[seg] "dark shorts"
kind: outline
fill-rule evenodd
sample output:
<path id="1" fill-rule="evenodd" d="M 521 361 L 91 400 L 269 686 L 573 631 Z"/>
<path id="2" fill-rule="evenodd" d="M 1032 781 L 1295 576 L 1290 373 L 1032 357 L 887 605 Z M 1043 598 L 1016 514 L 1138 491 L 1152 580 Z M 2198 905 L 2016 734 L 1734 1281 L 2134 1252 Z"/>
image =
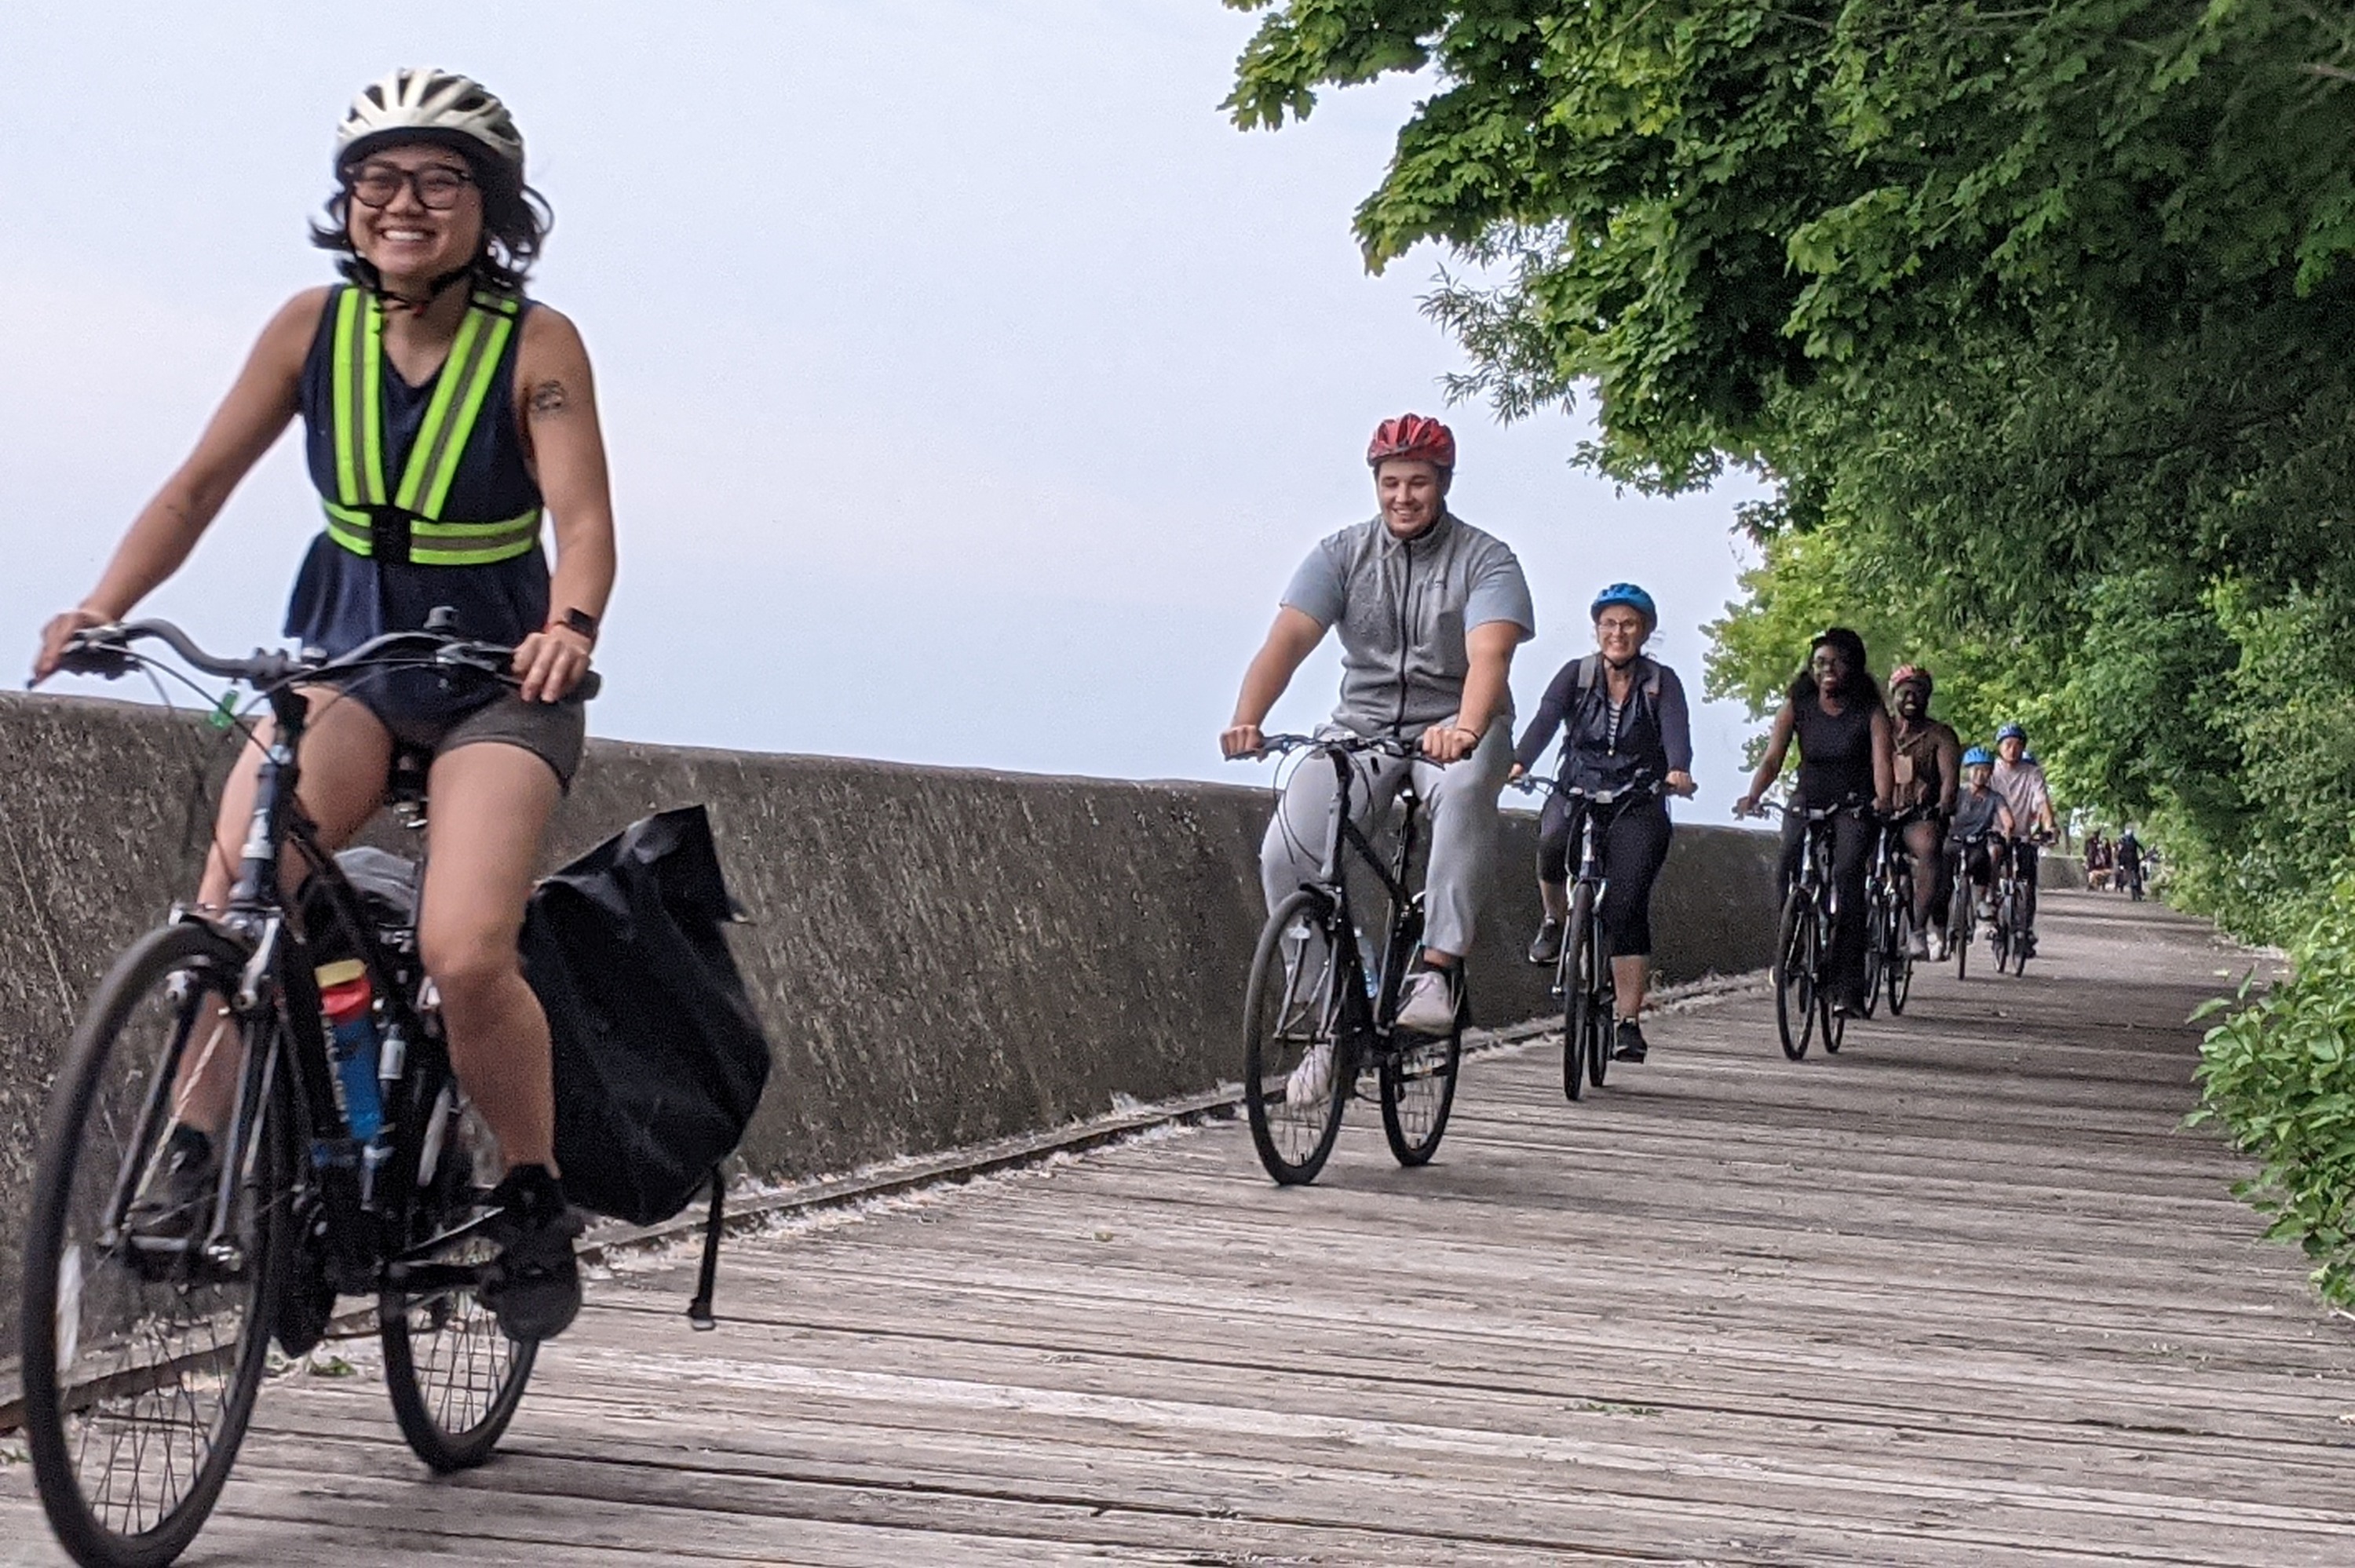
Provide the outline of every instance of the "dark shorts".
<path id="1" fill-rule="evenodd" d="M 527 701 L 509 689 L 489 703 L 458 714 L 418 715 L 372 701 L 368 685 L 356 683 L 347 693 L 368 707 L 391 735 L 397 745 L 437 758 L 460 747 L 476 744 L 500 744 L 518 747 L 541 758 L 555 772 L 561 789 L 568 793 L 585 746 L 585 707 L 578 699 L 551 704 Z"/>

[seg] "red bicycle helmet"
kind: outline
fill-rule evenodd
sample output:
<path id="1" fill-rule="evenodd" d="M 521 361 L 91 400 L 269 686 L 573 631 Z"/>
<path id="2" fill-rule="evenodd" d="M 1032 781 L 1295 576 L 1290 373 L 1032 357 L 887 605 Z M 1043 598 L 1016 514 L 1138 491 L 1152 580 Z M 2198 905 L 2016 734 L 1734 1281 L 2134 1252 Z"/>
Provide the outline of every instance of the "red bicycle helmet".
<path id="1" fill-rule="evenodd" d="M 1455 444 L 1451 430 L 1439 420 L 1411 413 L 1381 422 L 1369 446 L 1366 456 L 1369 467 L 1377 467 L 1386 460 L 1398 459 L 1426 461 L 1451 471 L 1455 463 Z"/>

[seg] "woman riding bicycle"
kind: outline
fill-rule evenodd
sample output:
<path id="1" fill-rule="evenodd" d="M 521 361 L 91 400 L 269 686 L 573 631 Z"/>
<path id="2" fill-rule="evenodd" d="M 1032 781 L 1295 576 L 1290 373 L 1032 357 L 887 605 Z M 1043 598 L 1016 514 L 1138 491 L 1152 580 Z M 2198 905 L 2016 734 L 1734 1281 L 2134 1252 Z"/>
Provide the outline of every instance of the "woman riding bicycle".
<path id="1" fill-rule="evenodd" d="M 1912 951 L 1914 958 L 1930 958 L 1929 935 L 1952 892 L 1945 886 L 1944 823 L 1952 814 L 1959 789 L 1960 738 L 1952 727 L 1928 716 L 1934 682 L 1929 670 L 1909 663 L 1892 672 L 1889 683 L 1890 702 L 1896 714 L 1891 737 L 1897 810 L 1924 813 L 1903 827 L 1903 840 L 1914 867 Z"/>
<path id="2" fill-rule="evenodd" d="M 1859 635 L 1845 627 L 1821 631 L 1811 643 L 1808 663 L 1794 680 L 1772 726 L 1768 747 L 1746 794 L 1733 806 L 1736 817 L 1756 814 L 1760 797 L 1779 778 L 1795 736 L 1799 747 L 1800 763 L 1791 811 L 1785 816 L 1781 881 L 1785 891 L 1797 874 L 1806 832 L 1806 811 L 1848 807 L 1889 810 L 1894 785 L 1891 726 L 1880 688 L 1868 671 L 1867 651 Z M 1828 965 L 1835 1011 L 1860 1016 L 1864 1002 L 1866 883 L 1878 826 L 1860 810 L 1843 810 L 1832 819 L 1836 916 Z"/>
<path id="3" fill-rule="evenodd" d="M 581 758 L 585 720 L 572 692 L 585 672 L 615 568 L 605 459 L 586 350 L 572 323 L 521 293 L 549 223 L 547 207 L 525 181 L 524 144 L 505 105 L 474 80 L 433 69 L 400 69 L 361 91 L 338 128 L 334 165 L 338 185 L 313 240 L 339 256 L 344 284 L 302 291 L 276 313 L 190 456 L 135 519 L 91 594 L 45 627 L 33 674 L 48 676 L 75 632 L 120 620 L 176 571 L 241 479 L 298 415 L 327 522 L 301 567 L 285 620 L 284 634 L 335 657 L 383 632 L 421 629 L 435 607 L 452 607 L 461 636 L 515 646 L 516 689 L 448 690 L 421 672 L 388 672 L 312 691 L 299 800 L 329 848 L 351 839 L 384 800 L 397 746 L 431 754 L 432 851 L 421 895 L 418 939 L 438 991 L 454 1070 L 497 1139 L 506 1166 L 487 1234 L 503 1247 L 483 1294 L 512 1337 L 538 1340 L 566 1328 L 581 1302 L 570 1213 L 555 1171 L 549 1025 L 521 971 L 517 939 L 548 821 Z M 234 1053 L 206 1051 L 179 1086 L 165 1182 L 206 1192 L 236 1078 Z M 226 906 L 263 758 L 260 744 L 246 747 L 226 785 L 198 896 L 206 909 Z M 539 544 L 544 508 L 558 551 L 553 576 Z"/>
<path id="4" fill-rule="evenodd" d="M 1550 681 L 1534 717 L 1518 739 L 1512 778 L 1532 768 L 1560 728 L 1565 733 L 1558 778 L 1561 787 L 1604 794 L 1650 781 L 1688 798 L 1695 791 L 1688 704 L 1678 675 L 1640 652 L 1657 625 L 1657 609 L 1649 594 L 1635 584 L 1616 583 L 1602 590 L 1591 606 L 1598 652 L 1565 664 Z M 1605 890 L 1598 915 L 1609 943 L 1618 1021 L 1614 1054 L 1619 1061 L 1642 1062 L 1648 1049 L 1640 1027 L 1652 948 L 1648 906 L 1653 885 L 1667 856 L 1672 830 L 1665 800 L 1652 793 L 1615 805 L 1597 842 Z M 1569 800 L 1558 793 L 1548 800 L 1541 818 L 1537 873 L 1545 916 L 1528 954 L 1532 964 L 1551 965 L 1559 960 L 1569 908 L 1569 856 L 1581 827 Z"/>

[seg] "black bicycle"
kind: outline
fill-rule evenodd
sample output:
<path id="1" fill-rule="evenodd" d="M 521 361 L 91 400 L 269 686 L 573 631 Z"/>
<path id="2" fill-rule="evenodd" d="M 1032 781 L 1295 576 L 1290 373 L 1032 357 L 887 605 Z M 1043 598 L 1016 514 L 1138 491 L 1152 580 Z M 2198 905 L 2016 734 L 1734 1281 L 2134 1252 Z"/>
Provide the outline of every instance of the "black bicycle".
<path id="1" fill-rule="evenodd" d="M 2015 837 L 2009 841 L 1996 885 L 1995 916 L 1989 935 L 1998 974 L 2009 961 L 2015 975 L 2022 975 L 2032 948 L 2032 927 L 2030 910 L 2030 878 L 2033 877 L 2038 841 Z"/>
<path id="2" fill-rule="evenodd" d="M 1984 848 L 1999 862 L 1992 845 L 1997 842 L 1991 834 L 1985 833 L 1950 838 L 1947 850 L 1948 872 L 1952 891 L 1946 914 L 1946 938 L 1950 953 L 1955 963 L 1958 980 L 1967 977 L 1969 952 L 1979 918 L 1977 896 L 1970 875 L 1969 860 L 1972 850 Z"/>
<path id="3" fill-rule="evenodd" d="M 1575 881 L 1551 992 L 1563 1003 L 1563 1086 L 1567 1099 L 1579 1100 L 1584 1086 L 1604 1086 L 1615 1031 L 1615 989 L 1610 965 L 1609 944 L 1598 913 L 1608 885 L 1601 865 L 1600 837 L 1618 811 L 1636 801 L 1657 798 L 1666 786 L 1645 775 L 1614 790 L 1592 791 L 1529 775 L 1515 783 L 1521 789 L 1547 789 L 1567 802 L 1579 824 Z"/>
<path id="4" fill-rule="evenodd" d="M 1785 1055 L 1793 1061 L 1803 1059 L 1814 1039 L 1820 1037 L 1828 1053 L 1837 1054 L 1844 1039 L 1845 1019 L 1834 1007 L 1830 965 L 1835 929 L 1837 892 L 1832 874 L 1835 819 L 1844 813 L 1859 814 L 1868 808 L 1848 805 L 1816 809 L 1764 800 L 1785 816 L 1801 815 L 1805 823 L 1797 872 L 1785 894 L 1777 928 L 1773 971 L 1778 1033 Z"/>
<path id="5" fill-rule="evenodd" d="M 1352 819 L 1351 800 L 1362 784 L 1353 759 L 1363 755 L 1407 760 L 1420 755 L 1412 745 L 1392 738 L 1265 736 L 1265 753 L 1314 752 L 1336 770 L 1337 791 L 1319 873 L 1273 908 L 1259 939 L 1246 995 L 1243 1086 L 1248 1119 L 1259 1157 L 1271 1177 L 1283 1185 L 1313 1181 L 1328 1157 L 1364 1066 L 1376 1067 L 1383 1129 L 1391 1150 L 1403 1167 L 1431 1160 L 1444 1133 L 1456 1085 L 1466 1003 L 1459 984 L 1455 1025 L 1447 1035 L 1423 1035 L 1396 1028 L 1395 1015 L 1410 964 L 1422 947 L 1424 894 L 1409 886 L 1423 807 L 1411 780 L 1401 789 L 1395 844 L 1387 859 Z M 1348 889 L 1352 862 L 1377 880 L 1390 906 L 1379 946 L 1369 952 Z"/>
<path id="6" fill-rule="evenodd" d="M 1881 819 L 1866 885 L 1867 923 L 1864 1016 L 1870 1019 L 1884 993 L 1892 1016 L 1901 1016 L 1910 997 L 1913 966 L 1915 873 L 1903 837 L 1904 828 L 1931 815 L 1928 808 L 1914 808 Z"/>
<path id="7" fill-rule="evenodd" d="M 24 1423 L 40 1498 L 61 1542 L 90 1568 L 157 1568 L 186 1548 L 216 1501 L 248 1426 L 273 1336 L 287 1355 L 304 1355 L 335 1327 L 338 1295 L 373 1296 L 392 1405 L 403 1436 L 424 1462 L 444 1472 L 484 1463 L 510 1421 L 533 1368 L 535 1345 L 506 1339 L 480 1299 L 498 1155 L 452 1073 L 437 1006 L 419 958 L 413 914 L 363 895 L 318 840 L 295 795 L 310 698 L 302 691 L 365 671 L 431 670 L 455 683 L 512 682 L 509 649 L 455 638 L 441 611 L 425 630 L 383 636 L 333 662 L 265 652 L 246 659 L 214 658 L 161 620 L 95 629 L 75 638 L 63 667 L 111 678 L 158 663 L 135 645 L 161 641 L 194 670 L 255 687 L 274 718 L 233 895 L 218 916 L 184 907 L 123 953 L 93 995 L 55 1080 L 41 1135 L 26 1238 L 20 1314 Z M 363 987 L 377 1042 L 381 1132 L 361 1139 L 346 1112 L 360 1091 L 332 1053 L 318 969 L 332 961 L 339 999 Z M 217 1170 L 190 1177 L 186 1137 L 210 1100 Z M 393 802 L 421 826 L 424 769 L 410 758 L 392 779 Z M 293 906 L 280 895 L 279 864 L 300 854 L 309 879 Z"/>

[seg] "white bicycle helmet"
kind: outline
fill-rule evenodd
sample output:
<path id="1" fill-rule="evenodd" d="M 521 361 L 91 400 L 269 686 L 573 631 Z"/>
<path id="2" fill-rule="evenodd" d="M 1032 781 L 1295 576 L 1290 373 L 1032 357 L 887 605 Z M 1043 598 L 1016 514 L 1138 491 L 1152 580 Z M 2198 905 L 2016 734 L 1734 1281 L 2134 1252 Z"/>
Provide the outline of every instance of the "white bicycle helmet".
<path id="1" fill-rule="evenodd" d="M 376 147 L 399 140 L 435 140 L 487 154 L 521 181 L 525 158 L 524 142 L 506 107 L 497 97 L 468 77 L 433 68 L 398 68 L 359 92 L 338 128 L 335 160 L 339 169 Z"/>

